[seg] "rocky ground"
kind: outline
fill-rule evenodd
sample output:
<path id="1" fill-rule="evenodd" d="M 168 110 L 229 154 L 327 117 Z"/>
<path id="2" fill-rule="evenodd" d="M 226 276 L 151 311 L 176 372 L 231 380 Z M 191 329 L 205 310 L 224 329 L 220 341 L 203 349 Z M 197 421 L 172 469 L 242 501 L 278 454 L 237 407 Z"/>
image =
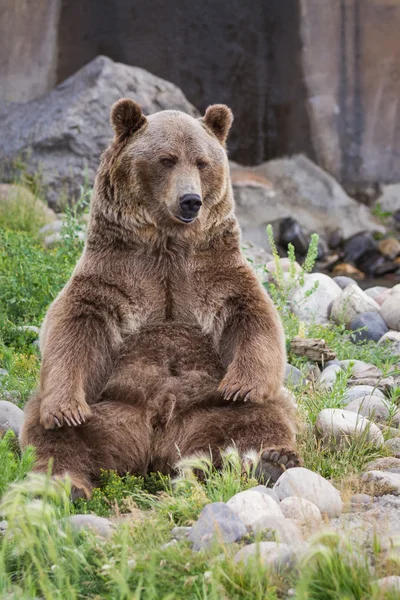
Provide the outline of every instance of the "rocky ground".
<path id="1" fill-rule="evenodd" d="M 0 441 L 0 596 L 7 598 L 219 598 L 378 599 L 400 597 L 399 553 L 400 539 L 400 285 L 361 288 L 353 278 L 310 272 L 319 246 L 314 237 L 302 267 L 292 259 L 270 254 L 248 242 L 244 249 L 280 312 L 286 331 L 288 358 L 285 386 L 297 407 L 299 431 L 298 444 L 305 467 L 285 470 L 285 464 L 275 485 L 257 482 L 255 457 L 250 454 L 244 467 L 234 449 L 227 452 L 222 472 L 216 472 L 206 460 L 184 461 L 178 480 L 127 478 L 108 474 L 90 502 L 70 503 L 68 485 L 31 474 L 34 457 L 30 451 L 20 455 L 16 441 L 23 419 L 23 404 L 36 385 L 40 361 L 37 345 L 39 326 L 49 303 L 68 278 L 82 248 L 87 217 L 70 211 L 57 216 L 20 188 L 2 187 L 7 201 L 0 203 L 0 242 L 7 251 L 0 257 L 0 316 L 0 427 L 3 437 Z M 193 468 L 204 472 L 202 483 L 193 476 Z"/>

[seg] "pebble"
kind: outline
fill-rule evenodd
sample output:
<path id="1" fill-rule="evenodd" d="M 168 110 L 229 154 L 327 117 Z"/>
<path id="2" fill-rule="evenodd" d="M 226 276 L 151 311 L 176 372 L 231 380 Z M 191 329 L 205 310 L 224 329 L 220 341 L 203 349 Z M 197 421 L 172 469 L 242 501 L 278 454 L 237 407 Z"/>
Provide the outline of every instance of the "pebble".
<path id="1" fill-rule="evenodd" d="M 175 526 L 171 531 L 171 536 L 173 539 L 180 540 L 187 539 L 189 534 L 190 534 L 192 528 L 191 527 L 179 526 Z"/>
<path id="2" fill-rule="evenodd" d="M 112 534 L 113 530 L 113 525 L 108 519 L 94 515 L 90 514 L 79 514 L 77 515 L 73 515 L 67 518 L 67 520 L 75 530 L 91 529 L 98 535 L 105 538 L 110 538 Z"/>
<path id="3" fill-rule="evenodd" d="M 282 518 L 283 514 L 279 506 L 274 499 L 267 495 L 249 489 L 234 495 L 227 503 L 227 505 L 248 528 L 252 529 L 254 523 L 261 517 L 278 517 Z"/>
<path id="4" fill-rule="evenodd" d="M 189 541 L 192 542 L 194 552 L 211 546 L 216 540 L 223 543 L 230 542 L 235 542 L 240 540 L 247 535 L 247 530 L 245 524 L 231 508 L 224 503 L 220 502 L 216 502 L 205 506 L 200 514 L 199 519 L 194 523 L 188 536 Z M 263 494 L 255 493 L 258 497 L 263 498 Z"/>
<path id="5" fill-rule="evenodd" d="M 293 568 L 298 562 L 300 558 L 299 554 L 302 552 L 286 544 L 266 541 L 266 542 L 252 543 L 240 549 L 234 557 L 234 562 L 237 564 L 241 563 L 246 564 L 253 560 L 256 560 L 265 567 L 269 567 L 278 572 L 288 568 Z"/>
<path id="6" fill-rule="evenodd" d="M 304 285 L 298 288 L 292 298 L 291 303 L 292 311 L 298 316 L 300 320 L 306 323 L 328 324 L 329 320 L 328 310 L 333 300 L 341 294 L 341 288 L 328 276 L 321 273 L 314 273 L 306 276 Z M 307 297 L 307 293 L 311 291 L 317 283 L 318 285 L 311 295 Z"/>
<path id="7" fill-rule="evenodd" d="M 354 412 L 348 410 L 336 409 L 324 409 L 319 414 L 315 426 L 316 434 L 326 443 L 330 445 L 339 446 L 347 445 L 349 442 L 349 438 L 361 435 L 365 435 L 366 440 L 378 446 L 383 445 L 384 439 L 380 429 L 366 418 Z"/>
<path id="8" fill-rule="evenodd" d="M 349 328 L 356 333 L 352 333 L 351 339 L 355 344 L 363 341 L 373 341 L 378 342 L 381 338 L 388 330 L 386 323 L 382 317 L 378 312 L 367 312 L 359 315 L 352 320 Z"/>
<path id="9" fill-rule="evenodd" d="M 252 530 L 255 533 L 263 533 L 263 539 L 270 541 L 275 541 L 290 544 L 301 542 L 304 539 L 300 528 L 296 520 L 285 518 L 280 518 L 268 516 L 262 516 L 253 523 Z"/>
<path id="10" fill-rule="evenodd" d="M 383 303 L 381 307 L 381 315 L 385 321 L 389 329 L 397 331 L 400 331 L 400 292 L 391 290 L 393 291 L 388 297 Z"/>
<path id="11" fill-rule="evenodd" d="M 380 344 L 384 343 L 389 345 L 390 343 L 390 349 L 393 354 L 396 354 L 400 356 L 400 332 L 396 331 L 388 331 L 388 332 L 384 334 L 381 338 L 378 343 Z"/>
<path id="12" fill-rule="evenodd" d="M 400 576 L 396 576 L 392 575 L 394 576 L 389 576 L 382 578 L 381 578 L 376 582 L 379 588 L 390 592 L 399 592 L 400 594 Z"/>
<path id="13" fill-rule="evenodd" d="M 0 430 L 6 431 L 4 430 L 12 429 L 17 436 L 19 436 L 22 426 L 24 419 L 24 413 L 19 407 L 12 403 L 8 401 L 4 400 L 0 400 Z"/>
<path id="14" fill-rule="evenodd" d="M 293 519 L 304 522 L 309 525 L 319 525 L 322 521 L 322 516 L 318 507 L 313 503 L 306 499 L 293 496 L 290 496 L 283 499 L 280 505 L 282 512 L 287 519 Z"/>
<path id="15" fill-rule="evenodd" d="M 365 397 L 369 397 L 373 396 L 378 397 L 385 399 L 385 396 L 380 390 L 373 386 L 362 385 L 358 385 L 350 388 L 346 391 L 343 401 L 345 405 L 349 404 L 353 401 L 359 398 Z"/>
<path id="16" fill-rule="evenodd" d="M 380 307 L 375 301 L 364 293 L 358 285 L 350 285 L 341 291 L 340 295 L 333 300 L 331 312 L 331 318 L 336 324 L 340 324 L 344 323 L 347 328 L 349 328 L 353 320 L 359 315 L 366 312 L 379 312 Z"/>
<path id="17" fill-rule="evenodd" d="M 340 494 L 336 488 L 328 481 L 317 473 L 311 471 L 303 467 L 299 467 L 294 469 L 290 469 L 283 473 L 276 483 L 274 489 L 281 501 L 285 498 L 293 496 L 305 499 L 314 504 L 318 507 L 322 515 L 326 514 L 330 517 L 334 517 L 340 515 L 342 508 L 342 502 Z"/>
<path id="18" fill-rule="evenodd" d="M 332 364 L 324 369 L 321 374 L 317 379 L 316 383 L 321 386 L 327 389 L 331 389 L 333 387 L 337 377 L 338 373 L 341 373 L 342 371 L 340 364 Z"/>
<path id="19" fill-rule="evenodd" d="M 360 414 L 365 417 L 372 419 L 378 422 L 386 421 L 390 416 L 390 404 L 389 400 L 381 398 L 382 397 L 371 395 L 373 396 L 366 396 L 355 399 L 346 406 L 346 410 Z M 391 421 L 396 427 L 400 422 L 400 412 L 398 409 L 391 417 Z"/>
<path id="20" fill-rule="evenodd" d="M 362 480 L 366 482 L 373 482 L 383 490 L 383 491 L 388 490 L 385 492 L 396 496 L 400 495 L 400 474 L 386 471 L 375 470 L 371 470 L 363 474 Z"/>

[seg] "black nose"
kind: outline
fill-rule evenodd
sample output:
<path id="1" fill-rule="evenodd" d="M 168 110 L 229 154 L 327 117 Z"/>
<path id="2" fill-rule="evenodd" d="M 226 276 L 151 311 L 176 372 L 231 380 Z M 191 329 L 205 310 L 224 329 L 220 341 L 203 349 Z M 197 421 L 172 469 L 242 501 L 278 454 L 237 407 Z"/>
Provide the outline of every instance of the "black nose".
<path id="1" fill-rule="evenodd" d="M 200 196 L 196 194 L 184 194 L 180 199 L 180 205 L 183 218 L 194 218 L 197 214 L 202 206 L 202 202 Z"/>

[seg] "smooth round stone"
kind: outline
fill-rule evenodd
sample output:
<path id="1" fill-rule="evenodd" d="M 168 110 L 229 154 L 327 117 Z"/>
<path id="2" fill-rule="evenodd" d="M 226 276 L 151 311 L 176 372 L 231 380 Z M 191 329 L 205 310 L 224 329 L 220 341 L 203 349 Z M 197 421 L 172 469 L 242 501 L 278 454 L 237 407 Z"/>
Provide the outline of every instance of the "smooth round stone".
<path id="1" fill-rule="evenodd" d="M 75 530 L 91 529 L 93 532 L 102 537 L 107 538 L 111 537 L 113 530 L 113 525 L 108 519 L 94 515 L 90 514 L 79 514 L 77 515 L 73 515 L 67 518 L 67 520 Z"/>
<path id="2" fill-rule="evenodd" d="M 320 386 L 330 389 L 332 388 L 334 384 L 339 373 L 343 372 L 340 364 L 332 364 L 324 369 L 320 376 L 317 379 L 316 383 Z"/>
<path id="3" fill-rule="evenodd" d="M 379 422 L 386 421 L 390 415 L 390 402 L 386 399 L 382 399 L 381 397 L 372 395 L 374 396 L 365 396 L 354 400 L 346 406 L 346 410 L 360 414 L 365 417 L 372 419 Z M 392 423 L 398 425 L 400 422 L 400 411 L 396 411 L 391 417 Z"/>
<path id="4" fill-rule="evenodd" d="M 382 590 L 390 592 L 398 592 L 400 595 L 400 576 L 396 576 L 392 575 L 394 576 L 389 576 L 382 578 L 381 578 L 376 582 L 379 588 Z"/>
<path id="5" fill-rule="evenodd" d="M 400 331 L 389 331 L 384 334 L 381 338 L 378 343 L 381 344 L 390 344 L 390 348 L 392 353 L 400 356 Z"/>
<path id="6" fill-rule="evenodd" d="M 358 285 L 356 281 L 352 278 L 344 275 L 340 275 L 333 277 L 333 281 L 342 289 L 344 289 L 349 285 Z"/>
<path id="7" fill-rule="evenodd" d="M 285 367 L 285 377 L 284 381 L 285 385 L 289 385 L 291 387 L 295 387 L 302 386 L 306 384 L 307 380 L 299 369 L 287 363 Z"/>
<path id="8" fill-rule="evenodd" d="M 396 457 L 400 458 L 400 437 L 394 437 L 396 438 L 388 439 L 385 443 L 385 445 L 395 456 Z"/>
<path id="9" fill-rule="evenodd" d="M 255 533 L 263 533 L 263 539 L 270 541 L 275 541 L 290 544 L 301 542 L 303 539 L 302 533 L 300 528 L 295 520 L 284 518 L 280 518 L 268 516 L 262 516 L 253 523 L 252 530 Z"/>
<path id="10" fill-rule="evenodd" d="M 359 315 L 366 312 L 379 312 L 380 307 L 375 301 L 364 293 L 358 285 L 349 285 L 343 290 L 342 290 L 340 295 L 334 299 L 331 312 L 331 318 L 335 323 L 340 324 L 344 323 L 347 328 L 349 328 L 353 320 Z"/>
<path id="11" fill-rule="evenodd" d="M 316 433 L 324 442 L 331 445 L 346 446 L 350 439 L 361 435 L 366 435 L 366 440 L 378 446 L 383 445 L 384 441 L 383 435 L 378 427 L 367 419 L 359 414 L 347 410 L 337 409 L 324 409 L 319 414 L 315 426 Z"/>
<path id="12" fill-rule="evenodd" d="M 6 431 L 4 430 L 12 429 L 17 436 L 19 436 L 22 426 L 24 419 L 24 413 L 19 407 L 12 403 L 5 400 L 0 400 L 0 430 Z"/>
<path id="13" fill-rule="evenodd" d="M 400 495 L 400 474 L 387 471 L 373 470 L 367 472 L 362 475 L 362 480 L 366 482 L 373 482 L 380 487 L 386 492 L 396 496 Z"/>
<path id="14" fill-rule="evenodd" d="M 226 543 L 240 541 L 247 533 L 246 527 L 240 518 L 225 504 L 221 502 L 215 502 L 204 507 L 196 523 L 194 523 L 188 535 L 189 542 L 192 542 L 194 552 L 211 546 L 216 542 Z M 263 497 L 260 493 L 258 496 Z"/>
<path id="15" fill-rule="evenodd" d="M 358 343 L 364 341 L 373 341 L 378 342 L 381 338 L 388 330 L 386 323 L 382 317 L 378 312 L 366 312 L 355 317 L 350 324 L 350 329 L 356 333 L 352 334 L 351 338 L 353 342 Z"/>
<path id="16" fill-rule="evenodd" d="M 321 273 L 314 273 L 306 276 L 304 286 L 299 287 L 293 296 L 291 302 L 291 307 L 294 314 L 298 316 L 300 320 L 309 323 L 327 324 L 329 321 L 328 310 L 332 301 L 341 294 L 341 288 L 328 276 Z M 314 289 L 314 291 L 307 297 L 307 293 Z M 314 288 L 317 283 L 318 287 Z"/>
<path id="17" fill-rule="evenodd" d="M 276 483 L 274 489 L 281 501 L 285 498 L 293 496 L 303 498 L 318 507 L 322 515 L 327 514 L 330 518 L 335 517 L 340 515 L 342 511 L 342 501 L 339 491 L 328 481 L 320 475 L 302 467 L 289 469 L 283 473 Z"/>
<path id="18" fill-rule="evenodd" d="M 383 457 L 375 460 L 369 463 L 366 468 L 367 471 L 380 470 L 387 470 L 395 468 L 400 468 L 400 459 L 395 457 Z"/>
<path id="19" fill-rule="evenodd" d="M 287 519 L 293 519 L 301 521 L 311 525 L 316 525 L 322 522 L 322 516 L 318 507 L 313 503 L 303 498 L 292 496 L 294 497 L 287 497 L 283 499 L 280 505 L 282 512 Z"/>
<path id="20" fill-rule="evenodd" d="M 187 539 L 189 534 L 191 531 L 192 527 L 182 526 L 175 526 L 171 531 L 171 538 L 175 539 L 176 540 L 180 540 Z"/>
<path id="21" fill-rule="evenodd" d="M 246 565 L 252 561 L 258 561 L 262 566 L 271 568 L 279 572 L 287 568 L 291 568 L 295 567 L 299 560 L 302 553 L 287 544 L 267 541 L 247 545 L 240 549 L 234 557 L 234 562 L 238 564 L 242 563 Z"/>
<path id="22" fill-rule="evenodd" d="M 346 391 L 343 401 L 345 405 L 349 404 L 354 400 L 358 399 L 358 398 L 374 396 L 379 397 L 385 400 L 385 395 L 378 389 L 373 386 L 363 385 L 358 385 L 360 386 L 355 386 L 348 389 Z"/>
<path id="23" fill-rule="evenodd" d="M 247 527 L 252 528 L 255 522 L 262 517 L 274 517 L 283 518 L 283 514 L 279 506 L 273 498 L 265 494 L 249 489 L 234 495 L 227 503 L 227 505 Z"/>
<path id="24" fill-rule="evenodd" d="M 381 315 L 385 321 L 389 329 L 397 331 L 400 331 L 400 292 L 393 293 L 393 289 L 392 292 L 388 298 L 384 301 L 381 307 Z"/>
<path id="25" fill-rule="evenodd" d="M 386 292 L 391 289 L 383 286 L 375 286 L 364 290 L 364 293 L 370 297 L 370 298 L 374 299 L 381 294 L 385 292 Z"/>
<path id="26" fill-rule="evenodd" d="M 280 504 L 280 501 L 276 493 L 272 489 L 260 484 L 260 485 L 250 488 L 252 492 L 253 491 L 264 494 L 268 496 L 274 500 L 277 504 Z"/>

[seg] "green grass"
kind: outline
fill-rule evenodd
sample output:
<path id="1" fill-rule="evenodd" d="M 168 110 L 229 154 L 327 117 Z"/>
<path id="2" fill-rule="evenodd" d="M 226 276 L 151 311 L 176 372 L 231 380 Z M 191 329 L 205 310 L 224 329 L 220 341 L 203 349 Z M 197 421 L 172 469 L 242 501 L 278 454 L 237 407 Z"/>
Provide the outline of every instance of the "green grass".
<path id="1" fill-rule="evenodd" d="M 255 561 L 245 566 L 235 564 L 232 557 L 238 546 L 217 544 L 206 551 L 194 553 L 185 539 L 169 546 L 171 527 L 192 525 L 208 502 L 227 501 L 235 493 L 256 486 L 254 456 L 248 456 L 245 469 L 234 447 L 225 452 L 223 468 L 217 472 L 208 458 L 198 458 L 182 460 L 178 477 L 172 479 L 158 474 L 119 477 L 115 472 L 104 472 L 90 500 L 69 501 L 69 484 L 32 473 L 35 452 L 29 448 L 21 454 L 15 437 L 9 431 L 0 441 L 0 519 L 7 519 L 8 529 L 0 538 L 0 598 L 65 600 L 69 599 L 200 600 L 276 600 L 287 597 L 291 588 L 297 600 L 389 600 L 396 596 L 376 590 L 375 578 L 397 573 L 398 562 L 382 554 L 377 544 L 366 552 L 335 533 L 315 538 L 298 569 L 288 569 L 278 575 Z M 0 378 L 0 398 L 12 397 L 22 407 L 37 384 L 40 362 L 35 333 L 22 328 L 27 325 L 39 326 L 49 305 L 69 278 L 82 249 L 78 235 L 82 228 L 77 210 L 68 210 L 61 242 L 52 249 L 45 249 L 38 231 L 41 223 L 12 207 L 0 214 L 0 367 L 8 372 Z M 295 390 L 300 418 L 299 446 L 306 466 L 331 480 L 346 493 L 360 492 L 357 476 L 371 460 L 388 454 L 386 450 L 372 447 L 362 435 L 340 450 L 324 447 L 314 435 L 313 428 L 318 414 L 323 408 L 342 407 L 349 374 L 343 370 L 331 390 L 321 390 L 311 382 Z M 276 283 L 270 290 L 282 316 L 288 344 L 295 335 L 324 338 L 341 359 L 363 360 L 377 365 L 386 376 L 395 372 L 395 361 L 387 347 L 369 343 L 354 345 L 343 327 L 306 326 L 287 310 L 290 291 L 312 267 L 318 240 L 314 236 L 308 257 L 299 276 L 291 268 L 288 281 L 278 272 Z M 89 531 L 78 533 L 70 528 L 67 517 L 78 513 L 92 513 L 109 518 L 125 516 L 110 540 L 99 538 Z M 289 361 L 308 375 L 310 367 L 307 360 L 289 354 Z M 390 400 L 393 411 L 400 403 L 399 389 L 393 391 Z M 88 202 L 85 192 L 79 210 Z"/>

